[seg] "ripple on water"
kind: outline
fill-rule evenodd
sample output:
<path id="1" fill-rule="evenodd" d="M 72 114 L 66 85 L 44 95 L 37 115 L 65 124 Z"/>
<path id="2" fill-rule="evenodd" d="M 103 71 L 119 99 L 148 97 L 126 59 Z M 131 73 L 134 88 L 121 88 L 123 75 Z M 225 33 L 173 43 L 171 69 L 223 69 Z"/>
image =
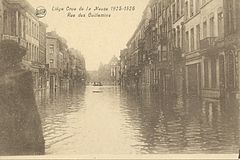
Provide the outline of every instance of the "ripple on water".
<path id="1" fill-rule="evenodd" d="M 170 101 L 149 93 L 141 95 L 131 94 L 119 89 L 120 88 L 108 86 L 109 87 L 102 87 L 103 92 L 97 94 L 93 93 L 94 87 L 88 87 L 67 93 L 63 93 L 49 98 L 44 98 L 39 103 L 39 110 L 41 115 L 44 135 L 46 143 L 46 154 L 117 154 L 122 153 L 129 154 L 133 153 L 137 154 L 176 153 L 238 153 L 240 128 L 239 127 L 239 108 L 229 104 L 230 102 L 226 105 L 231 107 L 226 107 L 218 101 L 192 99 L 184 99 L 181 97 Z"/>

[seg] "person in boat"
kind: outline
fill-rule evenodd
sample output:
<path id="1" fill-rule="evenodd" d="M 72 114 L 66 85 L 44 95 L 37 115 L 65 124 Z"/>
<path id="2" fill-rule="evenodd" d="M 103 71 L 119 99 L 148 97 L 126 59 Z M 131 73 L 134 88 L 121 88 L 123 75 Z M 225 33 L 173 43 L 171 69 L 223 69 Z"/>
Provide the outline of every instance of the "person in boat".
<path id="1" fill-rule="evenodd" d="M 15 41 L 9 40 L 5 40 L 0 42 L 0 156 L 5 155 L 39 155 L 44 154 L 45 150 L 44 140 L 43 135 L 39 112 L 38 112 L 34 94 L 33 87 L 32 73 L 26 70 L 21 68 L 21 62 L 23 57 L 26 53 L 26 50 L 19 46 Z"/>

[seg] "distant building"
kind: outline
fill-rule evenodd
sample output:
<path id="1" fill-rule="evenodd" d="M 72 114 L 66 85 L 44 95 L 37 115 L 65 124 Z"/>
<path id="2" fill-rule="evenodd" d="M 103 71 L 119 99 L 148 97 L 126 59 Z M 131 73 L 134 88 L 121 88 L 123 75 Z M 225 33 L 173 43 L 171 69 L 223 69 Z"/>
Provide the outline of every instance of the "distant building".
<path id="1" fill-rule="evenodd" d="M 39 22 L 39 63 L 43 66 L 45 67 L 43 68 L 41 68 L 39 74 L 40 74 L 39 85 L 40 88 L 46 88 L 47 86 L 48 67 L 47 65 L 46 67 L 46 33 L 47 25 L 42 22 Z"/>
<path id="2" fill-rule="evenodd" d="M 46 59 L 46 63 L 49 67 L 49 80 L 50 90 L 55 90 L 61 86 L 62 76 L 62 71 L 63 55 L 62 51 L 63 49 L 62 47 L 64 42 L 62 42 L 60 37 L 58 36 L 56 32 L 52 31 L 54 32 L 48 32 L 46 38 L 46 52 L 47 50 Z"/>
<path id="3" fill-rule="evenodd" d="M 110 69 L 110 73 L 111 83 L 114 85 L 119 85 L 120 81 L 119 83 L 120 78 L 119 74 L 120 70 L 120 63 L 119 59 L 115 56 L 113 56 L 109 63 Z"/>
<path id="4" fill-rule="evenodd" d="M 108 64 L 102 64 L 101 62 L 98 70 L 98 77 L 99 81 L 103 83 L 103 84 L 112 85 L 119 85 L 120 83 L 120 63 L 119 59 L 115 56 L 113 56 L 111 60 L 110 60 Z"/>

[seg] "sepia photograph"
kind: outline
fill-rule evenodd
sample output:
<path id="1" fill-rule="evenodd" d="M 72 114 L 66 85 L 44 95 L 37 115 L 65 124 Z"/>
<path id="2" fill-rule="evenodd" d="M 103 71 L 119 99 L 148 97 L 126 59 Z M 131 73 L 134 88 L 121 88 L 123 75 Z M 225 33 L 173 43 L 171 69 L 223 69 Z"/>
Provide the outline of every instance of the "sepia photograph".
<path id="1" fill-rule="evenodd" d="M 0 0 L 0 159 L 23 159 L 27 158 L 42 159 L 60 158 L 71 159 L 207 159 L 240 159 L 240 0 L 62 0 Z"/>

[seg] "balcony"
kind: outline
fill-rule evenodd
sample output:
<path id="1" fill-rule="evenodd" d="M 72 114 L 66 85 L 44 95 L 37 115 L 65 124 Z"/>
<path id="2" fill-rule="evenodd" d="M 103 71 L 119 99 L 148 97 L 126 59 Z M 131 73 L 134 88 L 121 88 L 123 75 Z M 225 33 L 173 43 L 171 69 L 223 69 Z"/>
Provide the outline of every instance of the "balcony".
<path id="1" fill-rule="evenodd" d="M 216 37 L 209 37 L 205 38 L 201 40 L 200 41 L 200 49 L 203 50 L 211 49 L 211 48 L 215 47 Z"/>
<path id="2" fill-rule="evenodd" d="M 200 41 L 200 47 L 202 54 L 207 54 L 211 53 L 209 54 L 213 55 L 217 53 L 216 40 L 218 38 L 214 37 L 209 37 L 205 38 L 201 40 Z"/>
<path id="3" fill-rule="evenodd" d="M 21 47 L 26 48 L 27 48 L 27 43 L 25 39 L 24 41 L 24 39 L 17 36 L 6 35 L 2 35 L 2 40 L 12 40 L 18 43 Z"/>

